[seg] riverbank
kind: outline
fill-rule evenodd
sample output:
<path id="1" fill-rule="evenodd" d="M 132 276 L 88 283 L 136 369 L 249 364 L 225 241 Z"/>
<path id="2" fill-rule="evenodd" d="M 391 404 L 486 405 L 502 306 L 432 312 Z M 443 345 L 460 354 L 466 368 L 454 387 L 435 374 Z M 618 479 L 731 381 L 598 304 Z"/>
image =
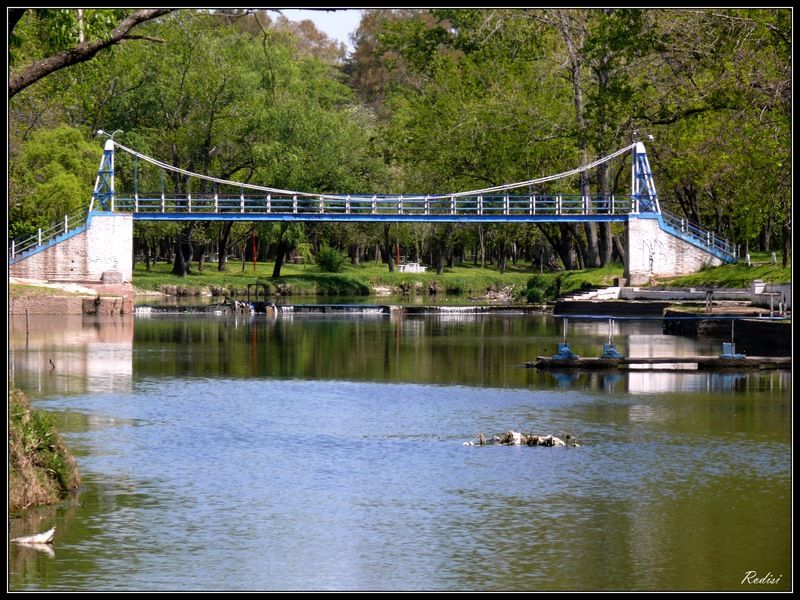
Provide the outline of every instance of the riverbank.
<path id="1" fill-rule="evenodd" d="M 210 296 L 246 298 L 248 293 L 275 297 L 296 296 L 385 296 L 402 295 L 463 297 L 465 302 L 493 301 L 499 294 L 511 301 L 524 302 L 529 280 L 533 277 L 540 278 L 543 285 L 555 288 L 556 280 L 562 293 L 593 287 L 611 285 L 614 279 L 622 276 L 622 266 L 614 265 L 598 269 L 539 274 L 528 267 L 510 265 L 504 274 L 495 269 L 466 264 L 446 269 L 441 275 L 434 272 L 417 273 L 389 272 L 383 264 L 346 265 L 340 273 L 322 273 L 314 266 L 288 264 L 284 266 L 281 277 L 272 279 L 272 263 L 247 264 L 243 272 L 240 265 L 229 264 L 229 271 L 219 273 L 213 265 L 207 265 L 202 272 L 193 272 L 183 278 L 172 275 L 170 265 L 161 263 L 152 267 L 149 272 L 140 264 L 134 267 L 133 282 L 138 292 L 159 292 L 172 296 Z"/>
<path id="2" fill-rule="evenodd" d="M 8 315 L 50 315 L 55 314 L 68 315 L 109 315 L 130 314 L 134 313 L 134 288 L 130 283 L 114 284 L 85 284 L 50 282 L 13 278 L 9 278 Z"/>
<path id="3" fill-rule="evenodd" d="M 8 458 L 9 477 L 8 486 L 9 511 L 19 510 L 34 505 L 57 503 L 64 493 L 77 488 L 80 478 L 76 463 L 53 424 L 52 417 L 43 412 L 32 410 L 26 396 L 19 390 L 13 389 L 9 391 L 8 402 L 9 415 Z"/>

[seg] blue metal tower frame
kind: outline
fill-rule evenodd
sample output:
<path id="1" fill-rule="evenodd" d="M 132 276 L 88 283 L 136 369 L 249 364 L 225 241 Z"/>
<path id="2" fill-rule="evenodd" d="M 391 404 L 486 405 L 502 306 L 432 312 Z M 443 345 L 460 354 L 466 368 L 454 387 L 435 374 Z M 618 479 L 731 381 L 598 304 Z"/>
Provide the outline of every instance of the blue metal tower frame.
<path id="1" fill-rule="evenodd" d="M 89 209 L 90 213 L 94 208 L 94 202 L 97 201 L 104 211 L 114 211 L 115 190 L 114 179 L 114 143 L 112 139 L 108 139 L 105 143 L 103 156 L 102 156 L 92 196 L 92 201 Z"/>

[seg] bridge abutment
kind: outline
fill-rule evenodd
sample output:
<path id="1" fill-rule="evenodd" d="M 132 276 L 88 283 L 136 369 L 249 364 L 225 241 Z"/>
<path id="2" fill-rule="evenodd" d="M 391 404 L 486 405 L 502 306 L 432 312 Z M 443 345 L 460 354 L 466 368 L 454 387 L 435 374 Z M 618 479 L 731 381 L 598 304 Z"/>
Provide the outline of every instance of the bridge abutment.
<path id="1" fill-rule="evenodd" d="M 632 215 L 628 219 L 627 229 L 625 277 L 630 285 L 639 285 L 648 283 L 652 277 L 666 277 L 684 275 L 694 273 L 706 266 L 719 266 L 724 262 L 707 251 L 665 231 L 660 226 L 657 213 Z"/>
<path id="2" fill-rule="evenodd" d="M 86 229 L 70 238 L 46 247 L 9 267 L 9 276 L 47 281 L 66 281 L 100 283 L 113 283 L 130 282 L 132 278 L 133 226 L 133 215 L 127 214 L 105 212 L 91 212 L 88 217 Z"/>

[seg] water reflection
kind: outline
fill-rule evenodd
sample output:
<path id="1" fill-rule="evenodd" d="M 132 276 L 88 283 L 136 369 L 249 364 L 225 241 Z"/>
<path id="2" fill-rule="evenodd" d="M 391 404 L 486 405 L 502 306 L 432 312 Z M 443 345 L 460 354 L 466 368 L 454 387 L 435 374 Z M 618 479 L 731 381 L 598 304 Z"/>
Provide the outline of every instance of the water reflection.
<path id="1" fill-rule="evenodd" d="M 37 551 L 42 553 L 46 555 L 51 558 L 55 558 L 55 553 L 53 548 L 51 544 L 28 543 L 20 543 L 16 542 L 16 547 L 25 550 Z"/>
<path id="2" fill-rule="evenodd" d="M 565 333 L 561 322 L 542 314 L 478 314 L 453 312 L 424 315 L 382 314 L 282 314 L 275 317 L 264 315 L 174 315 L 154 314 L 135 318 L 39 317 L 31 320 L 26 333 L 24 317 L 9 318 L 9 375 L 16 384 L 41 396 L 131 391 L 135 376 L 256 376 L 371 381 L 422 382 L 439 384 L 596 390 L 608 394 L 623 392 L 638 394 L 684 391 L 786 390 L 790 384 L 789 371 L 736 372 L 657 370 L 543 372 L 521 366 L 539 356 L 551 356 Z M 618 350 L 627 356 L 678 356 L 719 353 L 718 343 L 662 334 L 659 321 L 627 321 L 613 323 L 613 337 Z M 609 326 L 606 322 L 569 320 L 566 335 L 574 352 L 583 356 L 597 356 L 608 338 Z"/>
<path id="3" fill-rule="evenodd" d="M 780 590 L 791 588 L 791 374 L 787 371 L 735 373 L 693 372 L 542 372 L 519 365 L 555 348 L 563 333 L 551 318 L 537 315 L 415 316 L 237 316 L 159 316 L 136 320 L 131 340 L 125 327 L 84 322 L 55 342 L 45 333 L 14 336 L 9 363 L 34 400 L 51 411 L 76 454 L 83 479 L 80 493 L 59 506 L 30 512 L 10 521 L 10 538 L 57 526 L 55 557 L 24 548 L 9 547 L 9 588 L 16 590 L 290 590 L 390 590 L 737 589 L 745 568 L 783 573 Z M 510 428 L 544 434 L 570 430 L 582 443 L 581 448 L 462 447 L 479 432 L 502 432 Z M 703 344 L 662 335 L 658 324 L 628 322 L 614 332 L 616 345 L 634 346 L 651 333 L 658 342 L 692 354 L 703 353 Z M 71 387 L 36 387 L 49 376 L 47 358 L 57 351 L 77 369 Z M 129 343 L 128 365 L 99 371 L 89 365 L 104 353 L 90 349 L 96 344 L 120 344 Z M 584 355 L 596 355 L 607 332 L 569 327 L 568 336 Z"/>
<path id="4" fill-rule="evenodd" d="M 756 390 L 767 393 L 785 393 L 791 389 L 791 373 L 787 370 L 780 370 L 761 372 L 757 370 L 729 372 L 689 370 L 665 371 L 651 370 L 610 370 L 604 371 L 571 369 L 562 371 L 546 371 L 561 389 L 578 389 L 599 391 L 607 393 L 627 392 L 633 394 L 652 394 L 670 392 L 741 392 Z"/>
<path id="5" fill-rule="evenodd" d="M 130 390 L 132 385 L 132 365 L 134 330 L 134 317 L 96 317 L 76 315 L 46 316 L 31 317 L 27 322 L 24 316 L 8 316 L 9 377 L 15 385 L 43 396 Z"/>

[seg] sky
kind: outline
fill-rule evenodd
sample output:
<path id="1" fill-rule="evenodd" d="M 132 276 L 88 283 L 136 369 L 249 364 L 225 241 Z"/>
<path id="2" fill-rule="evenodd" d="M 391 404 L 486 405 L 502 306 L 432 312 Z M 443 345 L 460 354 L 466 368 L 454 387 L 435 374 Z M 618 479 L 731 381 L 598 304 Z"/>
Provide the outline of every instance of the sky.
<path id="1" fill-rule="evenodd" d="M 338 9 L 334 11 L 299 9 L 281 9 L 282 14 L 291 21 L 300 21 L 308 19 L 314 22 L 315 26 L 330 37 L 345 44 L 349 53 L 354 49 L 348 36 L 357 29 L 361 16 L 361 9 Z"/>

